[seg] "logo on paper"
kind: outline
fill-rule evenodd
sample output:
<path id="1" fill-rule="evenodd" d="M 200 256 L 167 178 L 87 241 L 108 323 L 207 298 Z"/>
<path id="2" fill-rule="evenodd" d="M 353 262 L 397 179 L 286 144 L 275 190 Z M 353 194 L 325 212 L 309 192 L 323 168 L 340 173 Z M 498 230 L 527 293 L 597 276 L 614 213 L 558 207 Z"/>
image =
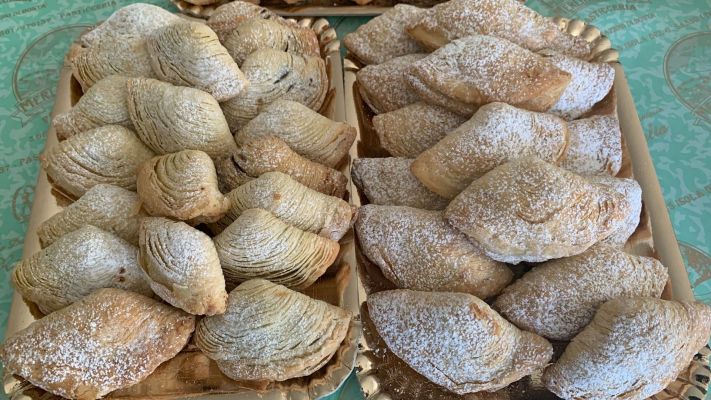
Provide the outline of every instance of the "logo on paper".
<path id="1" fill-rule="evenodd" d="M 711 32 L 696 32 L 683 37 L 672 44 L 665 55 L 664 62 L 664 72 L 666 80 L 671 90 L 680 102 L 695 115 L 697 124 L 703 121 L 711 124 L 711 62 Z"/>
<path id="2" fill-rule="evenodd" d="M 711 256 L 697 248 L 689 244 L 679 241 L 679 248 L 686 264 L 692 288 L 697 299 L 707 304 L 711 304 Z"/>
<path id="3" fill-rule="evenodd" d="M 15 191 L 12 202 L 13 210 L 13 215 L 16 220 L 22 222 L 28 221 L 31 211 L 32 200 L 34 193 L 34 187 L 30 185 L 24 185 Z"/>
<path id="4" fill-rule="evenodd" d="M 24 126 L 37 117 L 41 117 L 48 123 L 54 100 L 57 79 L 63 65 L 63 59 L 70 46 L 90 25 L 71 25 L 55 29 L 44 34 L 38 38 L 27 47 L 19 57 L 14 69 L 12 82 L 14 95 L 17 103 L 17 110 L 12 114 L 12 118 L 16 119 Z"/>

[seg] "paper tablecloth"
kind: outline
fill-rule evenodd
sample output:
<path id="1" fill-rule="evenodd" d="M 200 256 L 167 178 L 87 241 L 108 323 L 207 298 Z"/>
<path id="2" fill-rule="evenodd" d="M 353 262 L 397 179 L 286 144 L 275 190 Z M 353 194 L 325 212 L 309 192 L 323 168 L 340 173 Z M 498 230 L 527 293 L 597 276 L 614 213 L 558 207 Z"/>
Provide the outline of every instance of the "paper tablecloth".
<path id="1" fill-rule="evenodd" d="M 545 14 L 581 18 L 595 25 L 608 35 L 620 53 L 650 149 L 693 288 L 698 299 L 711 304 L 711 245 L 708 238 L 711 222 L 711 0 L 632 0 L 622 1 L 600 0 L 528 0 L 528 5 Z M 0 0 L 0 159 L 0 338 L 4 333 L 12 290 L 9 283 L 9 271 L 20 258 L 38 169 L 38 156 L 43 147 L 54 97 L 57 77 L 69 44 L 88 26 L 107 17 L 114 10 L 133 1 L 115 0 L 94 2 L 22 0 Z M 341 38 L 368 18 L 329 18 Z M 360 398 L 355 380 L 352 376 L 339 397 L 344 399 Z M 151 3 L 175 10 L 167 0 L 146 0 Z"/>

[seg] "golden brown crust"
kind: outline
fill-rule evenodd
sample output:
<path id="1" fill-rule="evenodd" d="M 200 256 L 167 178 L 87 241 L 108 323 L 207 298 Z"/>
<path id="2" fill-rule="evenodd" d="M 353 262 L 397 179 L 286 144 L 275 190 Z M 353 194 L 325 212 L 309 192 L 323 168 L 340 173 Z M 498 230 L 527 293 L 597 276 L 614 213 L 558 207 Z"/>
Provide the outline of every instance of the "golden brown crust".
<path id="1" fill-rule="evenodd" d="M 455 227 L 480 244 L 487 255 L 499 261 L 517 263 L 522 261 L 539 262 L 554 258 L 566 257 L 581 253 L 616 230 L 627 214 L 629 205 L 622 195 L 607 186 L 590 183 L 584 178 L 536 158 L 522 158 L 499 166 L 475 181 L 452 201 L 445 211 L 445 218 Z"/>
<path id="2" fill-rule="evenodd" d="M 414 63 L 409 70 L 408 82 L 423 100 L 446 108 L 465 116 L 472 115 L 479 106 L 493 102 L 503 102 L 521 108 L 533 111 L 544 111 L 549 109 L 558 99 L 570 81 L 572 75 L 557 68 L 543 57 L 505 40 L 490 36 L 476 35 L 456 40 L 437 50 L 425 58 Z"/>
<path id="3" fill-rule="evenodd" d="M 0 356 L 7 371 L 21 376 L 33 384 L 62 397 L 74 399 L 89 400 L 100 398 L 112 391 L 135 384 L 144 379 L 162 363 L 172 358 L 186 345 L 195 325 L 194 317 L 174 308 L 141 295 L 117 289 L 102 289 L 92 293 L 76 303 L 36 321 L 26 328 L 7 339 L 0 349 Z"/>
<path id="4" fill-rule="evenodd" d="M 506 288 L 492 306 L 510 321 L 520 328 L 536 333 L 549 339 L 566 341 L 571 339 L 585 327 L 592 319 L 598 307 L 606 301 L 619 297 L 660 297 L 668 278 L 667 269 L 658 261 L 652 258 L 627 254 L 621 249 L 599 244 L 578 255 L 546 262 L 537 266 Z"/>
<path id="5" fill-rule="evenodd" d="M 144 218 L 141 223 L 139 241 L 139 260 L 146 278 L 154 292 L 170 304 L 191 314 L 202 315 L 212 315 L 224 313 L 226 307 L 227 293 L 225 289 L 225 283 L 215 246 L 209 236 L 182 222 L 169 220 L 165 218 Z"/>
<path id="6" fill-rule="evenodd" d="M 428 291 L 459 292 L 469 293 L 481 298 L 488 298 L 497 294 L 510 282 L 513 276 L 511 271 L 505 264 L 494 261 L 483 254 L 481 250 L 464 235 L 453 228 L 444 220 L 441 212 L 415 209 L 410 207 L 365 205 L 359 209 L 359 215 L 355 227 L 361 250 L 368 258 L 380 268 L 384 276 L 399 288 Z"/>
<path id="7" fill-rule="evenodd" d="M 419 101 L 394 111 L 377 115 L 372 118 L 373 126 L 380 141 L 381 146 L 391 155 L 395 157 L 415 158 L 421 153 L 434 145 L 451 131 L 466 121 L 468 119 L 444 108 Z"/>
<path id="8" fill-rule="evenodd" d="M 240 64 L 253 52 L 259 49 L 269 48 L 296 54 L 302 56 L 320 56 L 319 41 L 313 29 L 293 24 L 286 24 L 279 20 L 275 19 L 250 18 L 237 25 L 223 40 L 224 46 L 236 62 Z"/>
<path id="9" fill-rule="evenodd" d="M 284 173 L 305 186 L 322 193 L 340 198 L 344 196 L 348 180 L 343 173 L 327 166 L 309 160 L 297 154 L 280 138 L 271 135 L 260 137 L 243 144 L 231 158 L 232 165 L 222 163 L 222 167 L 231 168 L 241 171 L 247 176 L 255 178 L 267 172 L 277 171 Z M 240 176 L 234 172 L 233 176 Z"/>
<path id="10" fill-rule="evenodd" d="M 397 4 L 380 15 L 374 18 L 367 23 L 360 26 L 353 32 L 348 34 L 344 37 L 343 42 L 349 52 L 353 53 L 360 61 L 366 64 L 380 64 L 393 58 L 409 54 L 422 52 L 422 48 L 405 32 L 405 26 L 418 19 L 425 13 L 424 9 L 405 4 Z"/>
<path id="11" fill-rule="evenodd" d="M 426 12 L 424 16 L 411 22 L 407 27 L 407 32 L 425 48 L 431 51 L 443 46 L 449 42 L 460 38 L 476 34 L 488 35 L 502 38 L 532 51 L 548 49 L 576 57 L 587 58 L 591 51 L 591 45 L 583 37 L 576 37 L 560 30 L 553 21 L 539 14 L 516 0 L 451 0 L 434 6 Z"/>
<path id="12" fill-rule="evenodd" d="M 249 19 L 254 18 L 272 19 L 281 20 L 281 18 L 267 9 L 246 1 L 234 1 L 219 6 L 210 16 L 206 23 L 217 35 L 221 41 L 224 41 L 228 34 L 234 30 L 239 24 Z"/>
<path id="13" fill-rule="evenodd" d="M 391 112 L 418 101 L 417 93 L 410 88 L 406 81 L 406 72 L 413 63 L 427 56 L 424 52 L 397 57 L 380 64 L 367 66 L 359 70 L 356 75 L 359 90 L 362 98 L 376 114 Z"/>
<path id="14" fill-rule="evenodd" d="M 699 349 L 705 345 L 711 333 L 711 309 L 705 304 L 669 301 L 646 297 L 617 298 L 602 305 L 589 325 L 573 339 L 557 362 L 545 370 L 541 380 L 550 391 L 565 399 L 646 399 L 667 387 L 689 363 Z"/>
<path id="15" fill-rule="evenodd" d="M 552 355 L 552 346 L 545 339 L 529 332 L 521 331 L 500 316 L 481 300 L 469 294 L 457 293 L 419 292 L 399 289 L 371 294 L 368 298 L 368 309 L 373 322 L 389 349 L 418 372 L 433 382 L 459 394 L 498 390 L 544 367 Z"/>
<path id="16" fill-rule="evenodd" d="M 254 139 L 269 135 L 275 135 L 281 139 L 298 154 L 312 161 L 334 168 L 345 158 L 356 137 L 356 129 L 343 122 L 337 122 L 325 117 L 302 104 L 294 101 L 281 99 L 264 108 L 260 114 L 244 126 L 235 136 L 235 140 L 240 146 Z"/>
<path id="17" fill-rule="evenodd" d="M 229 207 L 229 200 L 219 191 L 214 163 L 206 153 L 196 150 L 185 150 L 178 152 L 155 157 L 144 163 L 138 171 L 137 186 L 137 191 L 144 207 L 148 213 L 154 216 L 164 216 L 194 223 L 205 222 L 213 222 L 221 218 Z"/>
<path id="18" fill-rule="evenodd" d="M 419 155 L 412 164 L 412 172 L 426 187 L 449 200 L 457 195 L 476 179 L 497 166 L 514 159 L 529 156 L 534 156 L 557 165 L 563 156 L 568 144 L 568 127 L 565 121 L 553 115 L 522 110 L 503 103 L 491 103 L 481 107 L 473 117 L 448 134 L 436 144 Z"/>

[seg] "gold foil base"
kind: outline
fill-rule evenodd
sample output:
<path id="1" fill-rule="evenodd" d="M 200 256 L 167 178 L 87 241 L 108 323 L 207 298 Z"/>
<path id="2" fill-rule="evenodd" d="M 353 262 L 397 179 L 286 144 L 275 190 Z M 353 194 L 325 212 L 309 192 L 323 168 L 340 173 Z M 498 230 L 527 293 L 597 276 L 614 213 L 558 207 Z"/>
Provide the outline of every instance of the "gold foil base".
<path id="1" fill-rule="evenodd" d="M 350 231 L 340 242 L 341 249 L 337 260 L 317 282 L 302 292 L 312 297 L 326 301 L 350 311 L 353 315 L 346 338 L 332 359 L 322 368 L 310 376 L 281 382 L 261 382 L 235 381 L 223 375 L 215 363 L 203 354 L 191 343 L 177 356 L 163 364 L 145 380 L 133 386 L 112 392 L 106 398 L 123 399 L 166 399 L 210 397 L 210 399 L 227 399 L 302 400 L 322 398 L 336 391 L 352 371 L 361 333 L 353 235 Z M 330 86 L 327 98 L 320 112 L 331 119 L 339 121 L 345 120 L 345 112 L 342 63 L 340 56 L 340 44 L 335 31 L 325 19 L 304 18 L 296 21 L 299 25 L 313 29 L 318 34 L 322 56 L 325 60 Z M 54 189 L 45 172 L 41 170 L 25 244 L 25 258 L 41 249 L 36 234 L 37 226 L 74 199 Z M 82 94 L 80 86 L 72 77 L 70 68 L 66 64 L 61 75 L 53 115 L 66 111 L 79 100 Z M 33 386 L 18 376 L 6 375 L 4 382 L 5 391 L 10 399 L 53 399 L 58 397 Z M 29 309 L 16 294 L 9 318 L 7 337 L 35 320 Z M 49 129 L 47 147 L 54 146 L 58 142 L 55 130 Z M 349 176 L 350 162 L 345 161 L 340 171 Z"/>
<path id="2" fill-rule="evenodd" d="M 676 246 L 665 206 L 659 207 L 654 193 L 659 187 L 653 168 L 644 167 L 643 162 L 650 158 L 645 144 L 639 145 L 639 137 L 643 135 L 622 69 L 618 63 L 619 53 L 611 47 L 611 42 L 598 29 L 579 20 L 554 18 L 560 29 L 584 38 L 593 44 L 592 61 L 613 63 L 618 75 L 609 94 L 584 116 L 617 114 L 621 122 L 623 149 L 622 167 L 617 177 L 633 177 L 639 181 L 643 189 L 643 205 L 639 225 L 624 248 L 627 252 L 661 259 L 669 269 L 671 277 L 664 290 L 661 298 L 687 300 L 691 289 L 687 280 L 677 278 L 686 276 L 683 262 L 669 251 L 656 251 L 655 246 L 667 249 Z M 361 253 L 356 237 L 356 258 L 358 266 L 363 333 L 356 362 L 356 371 L 367 400 L 413 399 L 422 400 L 549 400 L 558 399 L 541 384 L 540 373 L 529 376 L 495 393 L 483 392 L 461 396 L 450 392 L 431 382 L 411 368 L 389 350 L 369 318 L 366 301 L 368 294 L 395 288 L 394 284 L 385 278 L 378 267 Z M 358 128 L 357 144 L 351 157 L 389 157 L 388 152 L 382 148 L 372 123 L 373 112 L 362 99 L 354 75 L 362 65 L 349 54 L 344 62 L 346 89 L 349 93 L 346 99 L 348 122 Z M 686 370 L 662 392 L 652 398 L 657 400 L 678 399 L 703 399 L 709 384 L 711 373 L 708 366 L 710 350 L 706 346 L 697 355 Z M 367 204 L 367 199 L 352 185 L 352 198 L 359 202 L 355 205 Z M 566 342 L 552 342 L 554 349 L 554 361 L 565 350 Z M 519 278 L 530 266 L 518 265 L 512 268 Z M 663 234 L 653 232 L 652 225 Z M 650 181 L 657 182 L 657 187 L 650 185 Z M 672 292 L 672 285 L 678 289 Z"/>

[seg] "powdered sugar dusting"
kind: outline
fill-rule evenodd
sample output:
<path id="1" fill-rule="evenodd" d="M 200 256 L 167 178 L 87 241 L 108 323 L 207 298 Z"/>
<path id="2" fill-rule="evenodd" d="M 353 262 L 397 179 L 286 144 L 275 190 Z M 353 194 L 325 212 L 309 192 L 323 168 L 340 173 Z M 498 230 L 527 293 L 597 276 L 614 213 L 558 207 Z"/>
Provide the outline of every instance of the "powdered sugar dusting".
<path id="1" fill-rule="evenodd" d="M 355 226 L 362 252 L 380 268 L 385 276 L 398 287 L 426 291 L 451 291 L 472 293 L 482 298 L 487 298 L 496 294 L 512 280 L 512 273 L 505 265 L 494 261 L 482 254 L 481 250 L 464 235 L 453 228 L 443 219 L 441 212 L 421 210 L 409 207 L 366 205 L 359 209 L 359 217 Z"/>
<path id="2" fill-rule="evenodd" d="M 397 4 L 379 16 L 362 25 L 354 32 L 347 34 L 343 41 L 348 50 L 356 55 L 358 59 L 367 64 L 379 64 L 396 57 L 408 54 L 421 52 L 423 49 L 405 32 L 405 26 L 417 20 L 424 14 L 426 10 L 405 4 Z"/>
<path id="3" fill-rule="evenodd" d="M 472 114 L 479 105 L 500 101 L 516 106 L 522 106 L 535 111 L 543 111 L 551 106 L 545 102 L 554 102 L 553 94 L 561 90 L 568 83 L 570 76 L 567 72 L 561 71 L 544 58 L 503 39 L 482 35 L 473 35 L 456 40 L 437 50 L 425 58 L 414 63 L 409 70 L 408 81 L 423 99 L 430 101 L 463 115 Z M 427 95 L 427 90 L 433 91 L 447 101 L 438 100 Z M 418 86 L 423 85 L 425 90 Z"/>
<path id="4" fill-rule="evenodd" d="M 422 102 L 417 102 L 394 111 L 373 116 L 372 122 L 382 147 L 395 157 L 413 158 L 436 143 L 452 130 L 465 122 L 466 118 L 440 107 Z"/>
<path id="5" fill-rule="evenodd" d="M 567 169 L 574 172 L 587 175 L 598 174 L 605 174 L 614 176 L 619 172 L 622 162 L 622 154 L 621 133 L 617 116 L 594 116 L 589 118 L 572 121 L 568 124 L 570 140 L 562 166 Z"/>
<path id="6" fill-rule="evenodd" d="M 360 158 L 353 161 L 351 175 L 355 185 L 364 192 L 369 202 L 373 204 L 384 205 L 399 205 L 423 209 L 442 210 L 447 206 L 448 201 L 424 187 L 409 170 L 413 160 L 402 158 Z"/>
<path id="7" fill-rule="evenodd" d="M 448 134 L 435 145 L 418 156 L 413 167 L 413 172 L 428 188 L 450 199 L 467 187 L 470 183 L 495 167 L 513 159 L 529 156 L 535 156 L 542 160 L 557 164 L 563 155 L 568 142 L 568 129 L 565 121 L 553 115 L 522 110 L 503 103 L 490 103 L 480 108 L 473 117 Z"/>
<path id="8" fill-rule="evenodd" d="M 571 74 L 572 79 L 557 102 L 550 108 L 549 112 L 570 120 L 576 119 L 588 111 L 608 94 L 614 81 L 615 71 L 609 63 L 592 63 L 571 57 L 558 54 L 553 54 L 546 58 L 557 67 Z"/>
<path id="9" fill-rule="evenodd" d="M 566 258 L 549 261 L 536 267 L 504 290 L 494 304 L 494 308 L 519 328 L 531 331 L 552 340 L 569 340 L 588 324 L 601 304 L 613 298 L 639 296 L 660 297 L 668 278 L 667 269 L 658 261 L 652 258 L 626 254 L 623 250 L 605 245 L 595 245 L 582 254 Z"/>
<path id="10" fill-rule="evenodd" d="M 686 367 L 693 356 L 707 341 L 711 330 L 711 309 L 702 303 L 682 303 L 645 297 L 613 299 L 600 307 L 593 320 L 580 334 L 575 337 L 557 363 L 546 369 L 542 379 L 547 388 L 562 398 L 594 398 L 605 399 L 626 397 L 640 399 L 645 399 L 662 390 Z"/>
<path id="11" fill-rule="evenodd" d="M 611 245 L 624 246 L 639 224 L 642 205 L 642 190 L 639 184 L 636 180 L 627 178 L 616 178 L 604 175 L 588 176 L 588 180 L 594 183 L 604 185 L 617 192 L 624 197 L 629 206 L 624 219 L 618 223 L 616 228 L 611 235 L 604 239 L 603 242 Z"/>
<path id="12" fill-rule="evenodd" d="M 393 352 L 417 371 L 432 381 L 458 394 L 463 394 L 485 390 L 494 391 L 539 369 L 551 358 L 552 350 L 550 344 L 540 337 L 522 332 L 506 321 L 490 308 L 486 303 L 471 295 L 452 293 L 429 293 L 406 290 L 395 290 L 371 294 L 368 299 L 369 313 L 379 333 Z"/>
<path id="13" fill-rule="evenodd" d="M 428 55 L 419 53 L 407 55 L 395 58 L 381 64 L 367 66 L 358 71 L 356 77 L 359 84 L 359 89 L 363 98 L 376 114 L 393 111 L 418 101 L 418 96 L 407 84 L 405 78 L 405 73 L 413 63 L 427 56 Z"/>
<path id="14" fill-rule="evenodd" d="M 39 320 L 6 340 L 0 350 L 0 354 L 7 370 L 25 378 L 34 384 L 55 394 L 69 398 L 98 398 L 114 390 L 132 385 L 141 381 L 163 362 L 175 356 L 185 345 L 194 327 L 194 319 L 181 311 L 143 296 L 116 289 L 103 289 L 93 293 L 74 304 Z"/>
<path id="15" fill-rule="evenodd" d="M 611 234 L 628 213 L 629 205 L 620 194 L 602 185 L 594 185 L 577 175 L 535 158 L 522 158 L 497 167 L 473 183 L 453 200 L 445 211 L 445 217 L 453 226 L 481 244 L 487 255 L 499 261 L 514 263 L 522 261 L 536 262 L 578 254 Z"/>
<path id="16" fill-rule="evenodd" d="M 561 31 L 554 23 L 516 0 L 452 0 L 434 6 L 426 13 L 425 17 L 408 25 L 408 29 L 414 37 L 424 42 L 431 40 L 426 36 L 440 37 L 449 41 L 475 34 L 484 34 L 502 38 L 533 51 L 549 48 L 572 56 L 586 58 L 591 51 L 589 42 Z"/>

